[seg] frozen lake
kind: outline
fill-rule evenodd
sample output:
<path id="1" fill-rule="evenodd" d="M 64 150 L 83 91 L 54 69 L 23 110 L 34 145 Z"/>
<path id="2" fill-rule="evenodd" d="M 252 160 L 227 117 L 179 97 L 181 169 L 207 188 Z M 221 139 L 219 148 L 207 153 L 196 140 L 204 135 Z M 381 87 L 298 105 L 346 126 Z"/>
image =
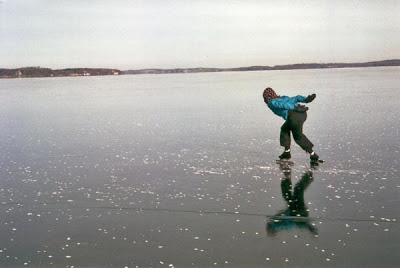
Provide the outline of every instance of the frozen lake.
<path id="1" fill-rule="evenodd" d="M 400 182 L 399 178 L 400 142 L 400 68 L 396 67 L 347 69 L 241 72 L 157 75 L 0 80 L 0 267 L 398 267 L 400 260 Z M 280 95 L 317 94 L 315 101 L 311 103 L 303 132 L 315 143 L 315 151 L 327 162 L 314 169 L 310 168 L 307 155 L 296 145 L 292 145 L 292 157 L 296 164 L 289 169 L 279 167 L 274 161 L 283 150 L 279 145 L 279 133 L 283 120 L 267 109 L 262 98 L 263 89 L 271 85 Z"/>

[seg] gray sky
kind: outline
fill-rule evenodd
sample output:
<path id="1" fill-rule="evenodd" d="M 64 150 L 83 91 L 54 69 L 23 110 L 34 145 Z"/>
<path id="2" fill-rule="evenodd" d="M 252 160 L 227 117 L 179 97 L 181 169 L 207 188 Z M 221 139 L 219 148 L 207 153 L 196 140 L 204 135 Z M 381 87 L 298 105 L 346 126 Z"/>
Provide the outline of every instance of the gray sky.
<path id="1" fill-rule="evenodd" d="M 0 0 L 0 67 L 11 68 L 26 66 L 39 66 L 53 68 L 80 67 L 102 67 L 123 69 L 197 67 L 234 67 L 258 65 L 271 65 L 318 62 L 353 62 L 400 58 L 400 0 L 345 0 L 341 1 L 327 0 L 240 0 L 85 0 Z"/>

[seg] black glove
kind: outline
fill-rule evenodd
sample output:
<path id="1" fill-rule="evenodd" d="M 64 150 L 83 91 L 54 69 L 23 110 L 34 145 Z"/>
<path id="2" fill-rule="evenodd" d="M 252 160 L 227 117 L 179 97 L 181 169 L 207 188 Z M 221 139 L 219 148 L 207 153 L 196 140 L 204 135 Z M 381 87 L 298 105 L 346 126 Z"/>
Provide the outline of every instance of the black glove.
<path id="1" fill-rule="evenodd" d="M 295 105 L 294 111 L 302 113 L 306 112 L 308 109 L 309 108 L 303 105 L 297 105 L 296 107 Z"/>
<path id="2" fill-rule="evenodd" d="M 308 95 L 305 100 L 304 102 L 306 103 L 310 103 L 311 102 L 316 98 L 316 94 L 311 94 L 313 95 Z"/>

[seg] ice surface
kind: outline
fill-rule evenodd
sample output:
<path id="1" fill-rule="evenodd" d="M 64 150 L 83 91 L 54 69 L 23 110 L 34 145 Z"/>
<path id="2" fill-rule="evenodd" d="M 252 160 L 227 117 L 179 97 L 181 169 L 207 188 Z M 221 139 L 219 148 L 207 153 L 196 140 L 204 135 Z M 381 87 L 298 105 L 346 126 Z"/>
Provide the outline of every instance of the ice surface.
<path id="1" fill-rule="evenodd" d="M 399 220 L 399 147 L 400 67 L 381 68 L 251 72 L 101 77 L 0 80 L 0 228 L 0 266 L 67 267 L 259 267 L 264 266 L 323 267 L 397 267 L 399 260 L 400 231 Z M 283 121 L 266 109 L 261 96 L 262 90 L 269 85 L 282 95 L 317 94 L 316 100 L 311 104 L 304 131 L 315 144 L 315 150 L 327 162 L 315 168 L 309 167 L 308 156 L 296 145 L 291 146 L 295 166 L 282 168 L 274 162 L 281 151 L 279 144 L 279 130 Z"/>

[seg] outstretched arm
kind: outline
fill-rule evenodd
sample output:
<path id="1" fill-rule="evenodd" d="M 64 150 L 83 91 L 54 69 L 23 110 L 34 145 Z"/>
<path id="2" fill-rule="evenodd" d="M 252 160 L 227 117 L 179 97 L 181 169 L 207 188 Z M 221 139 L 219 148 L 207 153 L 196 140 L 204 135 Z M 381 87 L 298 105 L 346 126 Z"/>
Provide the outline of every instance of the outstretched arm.
<path id="1" fill-rule="evenodd" d="M 306 100 L 307 98 L 301 95 L 298 95 L 294 97 L 297 102 L 306 102 Z"/>

